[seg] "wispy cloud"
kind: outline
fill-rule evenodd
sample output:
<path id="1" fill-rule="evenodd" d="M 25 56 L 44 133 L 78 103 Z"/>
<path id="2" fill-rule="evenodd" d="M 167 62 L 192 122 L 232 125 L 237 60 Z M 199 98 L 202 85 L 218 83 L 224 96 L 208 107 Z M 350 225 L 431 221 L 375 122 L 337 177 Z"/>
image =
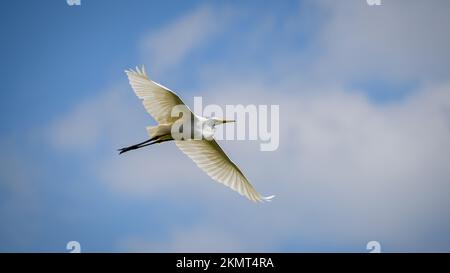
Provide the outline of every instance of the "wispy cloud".
<path id="1" fill-rule="evenodd" d="M 208 43 L 214 35 L 223 28 L 229 16 L 223 13 L 219 13 L 210 6 L 202 6 L 184 15 L 180 18 L 157 30 L 151 31 L 148 35 L 144 37 L 141 43 L 141 49 L 147 63 L 151 64 L 152 74 L 160 75 L 162 73 L 181 64 L 194 50 L 201 48 L 201 46 Z"/>
<path id="2" fill-rule="evenodd" d="M 450 3 L 444 0 L 428 1 L 385 1 L 382 6 L 369 6 L 364 1 L 354 0 L 337 3 L 325 1 L 313 1 L 315 6 L 323 13 L 327 15 L 316 37 L 316 48 L 320 53 L 320 57 L 316 62 L 314 67 L 321 75 L 325 74 L 334 79 L 351 81 L 357 79 L 387 80 L 396 82 L 401 81 L 441 79 L 449 76 L 450 53 L 447 49 L 450 45 L 450 37 L 445 26 L 450 25 L 450 19 L 447 13 L 450 7 Z"/>
<path id="3" fill-rule="evenodd" d="M 280 151 L 272 153 L 262 153 L 248 142 L 222 143 L 234 160 L 243 167 L 251 181 L 262 191 L 276 194 L 278 198 L 268 206 L 256 207 L 224 187 L 212 181 L 199 170 L 172 145 L 167 144 L 119 157 L 114 151 L 114 145 L 108 144 L 109 151 L 96 159 L 93 173 L 112 190 L 123 196 L 149 198 L 164 196 L 176 202 L 211 204 L 202 215 L 201 222 L 214 223 L 229 222 L 223 235 L 241 243 L 242 250 L 274 249 L 278 247 L 288 234 L 294 237 L 303 236 L 317 236 L 317 232 L 323 232 L 322 237 L 333 241 L 337 236 L 343 239 L 338 244 L 349 245 L 375 239 L 389 244 L 392 249 L 400 249 L 405 245 L 418 250 L 432 250 L 426 241 L 437 227 L 438 221 L 448 224 L 450 220 L 445 218 L 449 204 L 444 194 L 450 190 L 448 182 L 450 175 L 445 163 L 450 161 L 450 122 L 448 113 L 450 108 L 449 84 L 424 87 L 406 100 L 388 105 L 373 104 L 362 95 L 335 88 L 312 94 L 271 94 L 260 89 L 261 84 L 255 84 L 253 89 L 250 84 L 246 85 L 246 92 L 259 95 L 259 99 L 279 102 L 282 110 Z M 182 240 L 183 236 L 175 232 L 171 243 L 161 242 L 147 234 L 130 234 L 129 237 L 143 237 L 143 244 L 127 243 L 125 249 L 142 250 L 211 251 L 215 249 L 232 249 L 222 245 L 193 245 Z M 122 111 L 127 121 L 137 118 L 130 113 L 141 105 L 137 102 Z M 95 115 L 98 124 L 108 123 L 109 115 Z M 239 99 L 242 93 L 238 90 L 226 93 L 229 99 Z M 249 231 L 254 229 L 252 237 L 246 237 L 247 232 L 235 233 L 242 228 L 242 222 Z M 99 144 L 101 139 L 108 138 L 108 130 L 104 130 L 97 139 Z M 144 131 L 143 127 L 137 124 L 130 131 Z M 276 85 L 269 86 L 268 90 L 282 89 Z M 265 230 L 257 231 L 261 223 L 265 223 Z M 120 132 L 122 124 L 117 122 L 116 129 Z M 219 227 L 210 224 L 211 232 Z M 296 230 L 301 230 L 301 235 L 295 235 Z M 245 220 L 250 214 L 253 221 Z M 178 171 L 173 171 L 174 161 Z M 231 211 L 240 211 L 238 216 Z M 218 97 L 210 100 L 221 101 Z"/>

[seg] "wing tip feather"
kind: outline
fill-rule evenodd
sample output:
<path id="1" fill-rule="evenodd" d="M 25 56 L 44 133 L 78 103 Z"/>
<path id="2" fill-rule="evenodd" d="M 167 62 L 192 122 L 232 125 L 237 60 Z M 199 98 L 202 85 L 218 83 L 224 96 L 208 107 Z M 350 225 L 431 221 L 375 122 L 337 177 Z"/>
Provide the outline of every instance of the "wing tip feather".
<path id="1" fill-rule="evenodd" d="M 127 75 L 131 74 L 135 74 L 141 76 L 147 76 L 146 69 L 145 71 L 145 66 L 143 65 L 141 65 L 140 69 L 139 66 L 136 66 L 135 69 L 132 69 L 132 68 L 124 70 L 124 71 Z"/>
<path id="2" fill-rule="evenodd" d="M 272 200 L 275 196 L 276 195 L 271 195 L 269 196 L 260 196 L 259 200 L 257 201 L 266 202 L 271 202 Z"/>

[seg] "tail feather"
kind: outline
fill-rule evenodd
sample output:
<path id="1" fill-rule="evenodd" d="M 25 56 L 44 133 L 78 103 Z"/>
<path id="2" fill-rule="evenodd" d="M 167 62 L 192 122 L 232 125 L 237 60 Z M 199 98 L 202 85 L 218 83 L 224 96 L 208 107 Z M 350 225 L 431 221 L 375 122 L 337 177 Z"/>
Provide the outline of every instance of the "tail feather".
<path id="1" fill-rule="evenodd" d="M 158 127 L 159 126 L 149 126 L 146 128 L 148 133 L 151 138 L 155 137 L 157 135 Z"/>

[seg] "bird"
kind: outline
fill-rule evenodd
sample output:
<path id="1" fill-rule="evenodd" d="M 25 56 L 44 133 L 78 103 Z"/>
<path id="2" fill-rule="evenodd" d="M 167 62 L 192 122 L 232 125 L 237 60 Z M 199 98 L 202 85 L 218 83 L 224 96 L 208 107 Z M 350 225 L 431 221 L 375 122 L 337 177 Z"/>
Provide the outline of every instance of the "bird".
<path id="1" fill-rule="evenodd" d="M 213 137 L 215 126 L 236 121 L 222 119 L 214 117 L 206 118 L 195 114 L 187 107 L 176 93 L 168 88 L 149 79 L 143 65 L 141 68 L 137 67 L 134 69 L 125 70 L 130 85 L 137 96 L 142 102 L 148 113 L 154 118 L 158 125 L 154 126 L 148 126 L 147 131 L 150 137 L 147 141 L 119 149 L 118 150 L 120 154 L 151 145 L 170 141 L 174 141 L 177 147 L 185 154 L 194 161 L 195 164 L 214 180 L 225 185 L 250 200 L 256 202 L 270 201 L 275 195 L 267 196 L 263 196 L 257 192 L 241 170 L 226 154 Z M 180 122 L 190 122 L 191 130 L 190 136 L 179 137 L 175 138 L 172 133 L 176 124 L 181 128 L 180 132 L 188 128 L 183 128 L 184 123 L 180 126 Z M 175 107 L 183 107 L 187 113 L 180 116 L 173 116 L 172 109 Z M 200 134 L 200 138 L 192 137 L 192 132 Z"/>

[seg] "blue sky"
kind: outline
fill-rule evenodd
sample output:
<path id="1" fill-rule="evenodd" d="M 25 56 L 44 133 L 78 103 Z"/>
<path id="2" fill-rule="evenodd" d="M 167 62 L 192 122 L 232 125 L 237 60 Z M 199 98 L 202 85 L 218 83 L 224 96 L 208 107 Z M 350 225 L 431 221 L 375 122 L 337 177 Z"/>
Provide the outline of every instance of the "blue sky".
<path id="1" fill-rule="evenodd" d="M 450 157 L 450 43 L 448 32 L 450 4 L 446 1 L 384 1 L 382 6 L 368 6 L 365 1 L 268 1 L 263 5 L 258 1 L 81 1 L 81 6 L 68 6 L 64 0 L 47 1 L 9 1 L 2 4 L 0 20 L 1 97 L 0 142 L 3 151 L 0 162 L 0 251 L 64 252 L 67 241 L 80 241 L 83 251 L 96 252 L 171 251 L 346 251 L 365 252 L 366 242 L 379 240 L 383 251 L 450 251 L 450 172 L 448 168 Z M 204 104 L 280 104 L 280 148 L 273 152 L 260 152 L 258 140 L 220 142 L 261 193 L 278 195 L 272 203 L 254 204 L 207 177 L 172 144 L 154 146 L 118 157 L 116 149 L 146 139 L 145 127 L 154 123 L 128 85 L 124 70 L 142 64 L 146 65 L 150 77 L 175 91 L 192 107 L 193 96 L 202 96 Z"/>

